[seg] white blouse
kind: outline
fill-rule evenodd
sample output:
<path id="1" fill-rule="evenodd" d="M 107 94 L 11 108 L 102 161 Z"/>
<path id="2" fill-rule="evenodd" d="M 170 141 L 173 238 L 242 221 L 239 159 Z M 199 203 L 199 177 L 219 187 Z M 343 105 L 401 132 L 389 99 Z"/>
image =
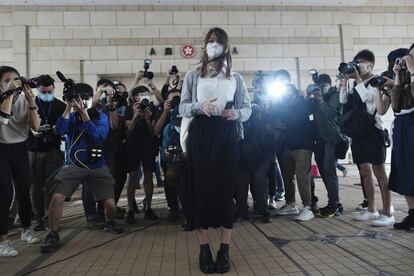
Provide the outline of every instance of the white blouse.
<path id="1" fill-rule="evenodd" d="M 227 78 L 224 73 L 220 73 L 218 76 L 214 77 L 199 78 L 197 85 L 197 100 L 200 104 L 208 100 L 210 101 L 216 99 L 218 99 L 212 103 L 215 107 L 211 115 L 216 116 L 221 116 L 222 112 L 225 108 L 226 103 L 230 101 L 234 101 L 234 99 L 236 88 L 236 81 L 235 77 L 231 75 L 230 78 Z"/>

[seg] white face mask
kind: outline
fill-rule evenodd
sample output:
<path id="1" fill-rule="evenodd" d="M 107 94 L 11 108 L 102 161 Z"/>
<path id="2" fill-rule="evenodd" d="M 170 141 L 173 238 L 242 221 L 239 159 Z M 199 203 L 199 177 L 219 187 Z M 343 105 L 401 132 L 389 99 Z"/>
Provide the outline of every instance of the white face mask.
<path id="1" fill-rule="evenodd" d="M 364 75 L 370 73 L 372 70 L 372 64 L 368 63 L 360 63 L 359 66 L 361 75 Z"/>
<path id="2" fill-rule="evenodd" d="M 206 48 L 206 52 L 209 58 L 209 59 L 213 59 L 219 56 L 224 52 L 224 48 L 223 45 L 217 42 L 209 42 L 211 43 L 207 43 Z"/>
<path id="3" fill-rule="evenodd" d="M 323 87 L 322 88 L 322 94 L 326 94 L 330 89 L 330 87 L 329 86 L 325 86 Z"/>

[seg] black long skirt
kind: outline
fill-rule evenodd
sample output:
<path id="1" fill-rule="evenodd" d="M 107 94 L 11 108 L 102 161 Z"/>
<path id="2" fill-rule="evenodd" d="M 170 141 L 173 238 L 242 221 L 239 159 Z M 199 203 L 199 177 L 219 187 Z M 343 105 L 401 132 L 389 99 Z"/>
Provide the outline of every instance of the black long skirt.
<path id="1" fill-rule="evenodd" d="M 191 229 L 196 229 L 200 228 L 207 229 L 211 227 L 217 228 L 221 226 L 228 229 L 233 228 L 233 191 L 237 181 L 237 173 L 239 157 L 239 146 L 236 122 L 227 120 L 216 116 L 211 117 L 203 116 L 198 116 L 194 118 L 189 129 L 188 144 L 188 180 L 187 189 L 189 202 L 188 211 L 188 223 Z"/>
<path id="2" fill-rule="evenodd" d="M 393 134 L 393 144 L 391 160 L 391 171 L 389 181 L 389 189 L 402 195 L 407 196 L 414 196 L 414 112 L 409 114 L 401 115 L 396 116 L 394 123 Z"/>

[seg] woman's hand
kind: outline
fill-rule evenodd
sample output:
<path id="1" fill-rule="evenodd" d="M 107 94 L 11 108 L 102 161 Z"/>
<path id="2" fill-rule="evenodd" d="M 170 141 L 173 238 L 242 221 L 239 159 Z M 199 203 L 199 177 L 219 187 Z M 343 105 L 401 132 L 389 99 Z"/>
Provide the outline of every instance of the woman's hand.
<path id="1" fill-rule="evenodd" d="M 11 90 L 15 90 L 20 87 L 22 87 L 22 81 L 20 79 L 16 78 L 15 79 L 11 79 L 7 84 L 6 90 L 2 92 L 10 91 Z"/>
<path id="2" fill-rule="evenodd" d="M 216 98 L 214 99 L 209 101 L 209 100 L 204 101 L 202 104 L 202 110 L 205 115 L 209 117 L 211 117 L 211 114 L 214 109 L 215 109 L 215 105 L 213 103 L 218 99 Z"/>

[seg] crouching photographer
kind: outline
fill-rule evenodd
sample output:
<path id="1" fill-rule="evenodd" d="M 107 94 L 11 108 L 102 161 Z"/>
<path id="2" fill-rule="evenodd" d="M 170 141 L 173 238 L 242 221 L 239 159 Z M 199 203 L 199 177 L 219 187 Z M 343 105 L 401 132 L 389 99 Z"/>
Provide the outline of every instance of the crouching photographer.
<path id="1" fill-rule="evenodd" d="M 122 189 L 126 179 L 126 171 L 123 167 L 122 158 L 120 153 L 121 139 L 123 139 L 122 131 L 123 119 L 121 115 L 127 104 L 128 93 L 123 91 L 119 87 L 119 82 L 115 83 L 107 79 L 100 79 L 97 83 L 95 93 L 92 100 L 92 107 L 97 109 L 107 115 L 109 119 L 110 128 L 108 134 L 104 140 L 102 148 L 104 161 L 115 180 L 114 193 L 115 191 L 115 201 L 118 202 Z M 84 184 L 82 194 L 83 204 L 87 221 L 87 227 L 91 229 L 101 229 L 104 222 L 104 207 L 101 201 L 96 204 L 88 186 Z M 123 218 L 124 210 L 117 207 L 117 218 Z"/>
<path id="2" fill-rule="evenodd" d="M 336 166 L 338 149 L 340 149 L 342 154 L 342 159 L 345 157 L 348 146 L 347 138 L 342 135 L 338 121 L 342 108 L 339 102 L 339 92 L 336 88 L 331 86 L 331 78 L 326 74 L 319 74 L 316 70 L 312 70 L 311 73 L 314 83 L 308 86 L 306 91 L 308 96 L 313 104 L 313 111 L 316 130 L 316 140 L 314 152 L 316 161 L 323 181 L 327 190 L 328 196 L 328 206 L 319 209 L 318 215 L 325 218 L 337 216 L 343 212 L 343 207 L 340 203 L 339 194 L 339 188 L 338 177 L 336 171 Z"/>
<path id="3" fill-rule="evenodd" d="M 368 202 L 368 209 L 354 217 L 355 220 L 362 221 L 371 221 L 371 224 L 378 226 L 394 225 L 394 217 L 391 211 L 391 194 L 388 188 L 388 179 L 385 168 L 386 151 L 384 125 L 380 116 L 377 112 L 376 104 L 379 100 L 380 94 L 372 81 L 376 79 L 372 72 L 375 62 L 375 56 L 370 50 L 361 50 L 354 58 L 352 62 L 340 64 L 338 69 L 340 73 L 339 78 L 341 79 L 340 102 L 344 104 L 343 113 L 340 120 L 344 134 L 352 138 L 351 148 L 354 162 L 358 165 Z M 373 172 L 378 181 L 380 187 L 384 209 L 384 215 L 380 216 L 375 204 L 375 189 L 372 174 Z M 349 77 L 355 80 L 352 90 L 348 85 Z"/>
<path id="4" fill-rule="evenodd" d="M 42 75 L 36 78 L 35 77 L 38 94 L 35 100 L 38 109 L 37 111 L 41 120 L 41 126 L 39 131 L 30 131 L 28 140 L 29 156 L 32 171 L 31 184 L 31 198 L 35 213 L 36 221 L 35 231 L 40 231 L 45 229 L 44 218 L 51 199 L 46 197 L 49 193 L 45 191 L 45 185 L 47 178 L 61 166 L 64 160 L 64 153 L 60 150 L 61 142 L 61 136 L 56 134 L 55 130 L 55 126 L 58 119 L 63 113 L 66 106 L 64 102 L 54 97 L 55 90 L 54 79 L 48 75 Z"/>
<path id="5" fill-rule="evenodd" d="M 41 248 L 41 253 L 52 252 L 60 246 L 59 227 L 60 221 L 62 214 L 64 200 L 72 195 L 80 184 L 86 182 L 96 201 L 102 201 L 105 207 L 107 221 L 104 226 L 104 230 L 116 234 L 123 233 L 123 229 L 116 225 L 114 218 L 116 211 L 113 186 L 115 182 L 108 168 L 104 163 L 102 151 L 102 144 L 108 133 L 109 129 L 109 121 L 107 116 L 103 113 L 93 108 L 87 109 L 87 101 L 93 96 L 93 90 L 88 84 L 75 84 L 73 80 L 67 79 L 59 72 L 57 72 L 58 77 L 64 82 L 64 88 L 63 95 L 67 106 L 63 114 L 58 120 L 56 124 L 56 132 L 61 135 L 66 135 L 67 155 L 65 165 L 57 174 L 54 179 L 55 185 L 54 192 L 49 209 L 49 213 L 50 231 L 47 236 L 45 241 Z"/>
<path id="6" fill-rule="evenodd" d="M 0 257 L 9 257 L 18 256 L 18 252 L 7 238 L 8 232 L 9 209 L 13 199 L 14 189 L 16 192 L 16 197 L 19 203 L 19 214 L 22 229 L 21 240 L 30 244 L 41 242 L 34 235 L 30 228 L 31 224 L 30 179 L 30 165 L 26 142 L 30 128 L 35 131 L 38 131 L 40 127 L 40 119 L 38 116 L 35 95 L 26 81 L 21 77 L 16 69 L 8 66 L 0 66 L 0 80 L 1 84 L 0 91 L 0 175 Z"/>

